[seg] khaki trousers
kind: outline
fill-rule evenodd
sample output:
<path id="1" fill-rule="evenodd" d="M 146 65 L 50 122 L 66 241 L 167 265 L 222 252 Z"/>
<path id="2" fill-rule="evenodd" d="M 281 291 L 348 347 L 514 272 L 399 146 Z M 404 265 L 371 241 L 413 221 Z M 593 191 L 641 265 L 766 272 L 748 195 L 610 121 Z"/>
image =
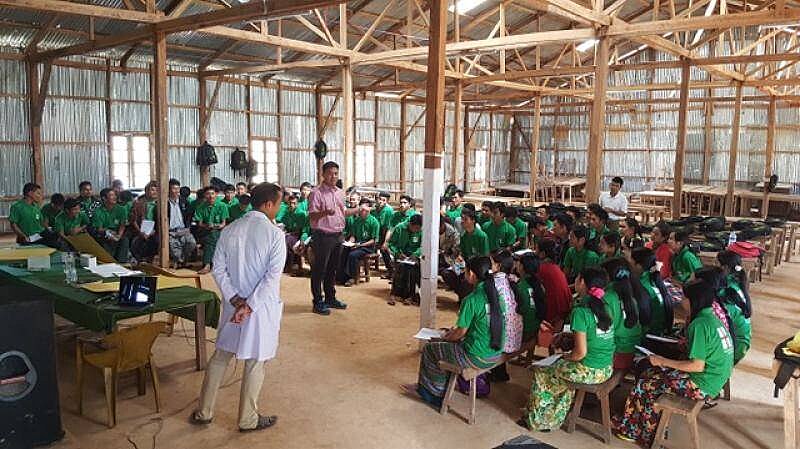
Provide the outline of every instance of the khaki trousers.
<path id="1" fill-rule="evenodd" d="M 239 417 L 238 424 L 240 429 L 251 429 L 256 427 L 258 421 L 257 402 L 264 378 L 264 362 L 253 359 L 246 359 L 244 365 L 244 371 L 242 377 L 239 405 Z M 198 418 L 205 420 L 213 418 L 213 411 L 219 387 L 222 383 L 230 361 L 235 354 L 217 348 L 207 365 L 199 403 Z"/>

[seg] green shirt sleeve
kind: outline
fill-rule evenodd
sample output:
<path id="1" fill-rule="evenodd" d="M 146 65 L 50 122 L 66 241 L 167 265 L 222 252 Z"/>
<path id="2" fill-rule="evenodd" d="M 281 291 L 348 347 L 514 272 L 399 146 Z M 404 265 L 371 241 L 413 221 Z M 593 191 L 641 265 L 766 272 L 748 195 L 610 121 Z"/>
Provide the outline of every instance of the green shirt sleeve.
<path id="1" fill-rule="evenodd" d="M 708 348 L 706 347 L 706 343 L 709 339 L 708 328 L 704 326 L 700 325 L 700 320 L 690 323 L 687 333 L 689 344 L 688 358 L 691 360 L 706 360 L 708 356 Z"/>
<path id="2" fill-rule="evenodd" d="M 458 316 L 456 324 L 456 327 L 465 329 L 469 328 L 474 318 L 476 313 L 475 308 L 476 303 L 474 295 L 468 295 L 462 303 Z"/>
<path id="3" fill-rule="evenodd" d="M 572 331 L 587 334 L 592 327 L 589 320 L 586 312 L 592 313 L 586 308 L 584 307 L 574 307 L 572 310 L 570 319 L 571 323 L 571 327 Z M 593 319 L 591 322 L 593 326 Z"/>
<path id="4" fill-rule="evenodd" d="M 377 243 L 380 238 L 380 223 L 375 217 L 369 216 L 368 221 L 367 219 L 368 232 L 372 240 L 373 240 Z"/>

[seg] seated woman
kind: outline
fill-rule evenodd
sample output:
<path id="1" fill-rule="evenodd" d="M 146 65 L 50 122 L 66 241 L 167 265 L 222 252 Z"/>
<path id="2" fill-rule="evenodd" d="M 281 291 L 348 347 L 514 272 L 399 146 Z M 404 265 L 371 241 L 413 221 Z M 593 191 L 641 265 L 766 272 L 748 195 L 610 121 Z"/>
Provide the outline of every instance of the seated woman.
<path id="1" fill-rule="evenodd" d="M 651 234 L 651 241 L 646 243 L 645 247 L 652 249 L 654 251 L 656 258 L 661 264 L 659 269 L 661 274 L 662 279 L 669 279 L 672 274 L 672 263 L 673 253 L 668 242 L 669 236 L 672 231 L 670 225 L 663 221 L 659 221 L 653 228 Z"/>
<path id="2" fill-rule="evenodd" d="M 599 242 L 599 256 L 601 261 L 622 256 L 621 240 L 619 234 L 613 231 L 601 236 Z"/>
<path id="3" fill-rule="evenodd" d="M 632 217 L 628 217 L 619 222 L 619 231 L 621 236 L 622 250 L 628 253 L 634 249 L 642 247 L 645 245 L 645 240 L 643 236 L 641 227 L 636 219 Z"/>
<path id="4" fill-rule="evenodd" d="M 473 292 L 463 299 L 461 304 L 456 325 L 443 336 L 441 341 L 432 341 L 425 345 L 422 352 L 417 383 L 403 386 L 407 393 L 420 396 L 425 402 L 440 408 L 449 374 L 439 368 L 438 361 L 446 361 L 464 368 L 487 369 L 501 360 L 505 337 L 504 326 L 504 305 L 498 294 L 491 271 L 491 259 L 482 256 L 470 259 L 467 263 L 466 279 L 474 288 Z"/>
<path id="5" fill-rule="evenodd" d="M 752 305 L 749 293 L 749 283 L 747 273 L 743 268 L 741 256 L 729 250 L 724 250 L 717 253 L 717 259 L 725 276 L 726 286 L 719 298 L 723 300 L 723 305 L 732 321 L 735 332 L 735 339 L 736 347 L 734 353 L 734 364 L 738 363 L 747 353 L 751 345 L 752 330 L 750 320 L 752 312 Z"/>
<path id="6" fill-rule="evenodd" d="M 606 288 L 606 295 L 604 299 L 611 308 L 611 315 L 614 327 L 615 350 L 614 363 L 614 369 L 627 370 L 633 366 L 633 359 L 636 345 L 641 343 L 643 336 L 642 327 L 650 323 L 650 305 L 649 300 L 637 278 L 632 275 L 631 268 L 627 261 L 620 256 L 606 261 L 601 265 L 608 275 L 611 282 Z"/>
<path id="7" fill-rule="evenodd" d="M 576 276 L 586 268 L 595 266 L 599 264 L 600 259 L 596 252 L 591 250 L 586 247 L 588 240 L 589 233 L 586 227 L 582 225 L 575 226 L 570 234 L 570 246 L 566 253 L 562 264 L 562 268 L 567 278 L 570 283 L 574 282 Z"/>
<path id="8" fill-rule="evenodd" d="M 653 367 L 643 372 L 628 396 L 623 415 L 614 419 L 617 436 L 628 441 L 634 441 L 646 447 L 651 446 L 660 415 L 653 410 L 653 406 L 658 397 L 665 393 L 696 400 L 700 400 L 717 395 L 730 377 L 733 365 L 733 346 L 730 334 L 712 310 L 715 294 L 713 286 L 702 280 L 695 280 L 684 285 L 684 294 L 688 297 L 691 309 L 691 313 L 687 333 L 688 360 L 674 360 L 655 355 L 649 356 L 649 361 Z"/>
<path id="9" fill-rule="evenodd" d="M 569 388 L 569 382 L 577 382 L 587 384 L 599 384 L 609 379 L 613 371 L 612 367 L 614 352 L 614 330 L 609 307 L 603 300 L 607 277 L 604 271 L 596 267 L 584 269 L 576 279 L 576 290 L 581 300 L 573 307 L 570 318 L 573 341 L 573 349 L 552 365 L 534 370 L 530 399 L 526 414 L 517 423 L 528 429 L 543 431 L 549 431 L 560 427 L 569 411 L 574 397 L 574 390 Z"/>
<path id="10" fill-rule="evenodd" d="M 540 260 L 533 253 L 528 253 L 523 255 L 520 259 L 516 261 L 515 270 L 519 277 L 519 281 L 515 285 L 516 298 L 519 312 L 523 320 L 523 342 L 535 340 L 541 323 L 546 317 L 546 308 L 545 293 L 538 275 L 540 264 Z"/>
<path id="11" fill-rule="evenodd" d="M 674 255 L 671 262 L 672 266 L 672 273 L 671 280 L 675 283 L 684 284 L 689 280 L 694 272 L 702 267 L 702 263 L 697 256 L 688 246 L 690 234 L 689 231 L 683 230 L 673 231 L 670 235 L 668 243 Z"/>
<path id="12" fill-rule="evenodd" d="M 550 239 L 543 239 L 538 246 L 538 255 L 541 261 L 538 274 L 545 292 L 545 321 L 555 329 L 560 330 L 563 324 L 569 316 L 572 304 L 572 294 L 566 277 L 564 273 L 556 263 L 558 249 L 555 242 Z"/>
<path id="13" fill-rule="evenodd" d="M 650 314 L 650 319 L 643 332 L 657 335 L 663 335 L 672 333 L 674 316 L 673 307 L 667 287 L 663 283 L 655 254 L 651 249 L 641 247 L 633 250 L 631 254 L 635 270 L 640 273 L 639 280 L 649 298 L 650 304 L 649 308 Z"/>
<path id="14" fill-rule="evenodd" d="M 709 284 L 714 286 L 717 301 L 714 305 L 714 311 L 716 315 L 726 326 L 733 340 L 734 366 L 743 357 L 749 349 L 751 344 L 751 328 L 749 316 L 745 316 L 744 310 L 749 308 L 734 289 L 728 287 L 728 281 L 721 267 L 712 267 L 704 267 L 695 273 L 695 277 L 704 281 Z"/>
<path id="15" fill-rule="evenodd" d="M 494 283 L 504 305 L 505 342 L 503 352 L 509 354 L 513 354 L 521 349 L 523 334 L 523 319 L 519 312 L 517 301 L 508 278 L 514 267 L 514 262 L 512 254 L 504 249 L 491 255 Z M 497 382 L 505 382 L 510 379 L 506 364 L 502 364 L 490 371 L 490 380 Z"/>

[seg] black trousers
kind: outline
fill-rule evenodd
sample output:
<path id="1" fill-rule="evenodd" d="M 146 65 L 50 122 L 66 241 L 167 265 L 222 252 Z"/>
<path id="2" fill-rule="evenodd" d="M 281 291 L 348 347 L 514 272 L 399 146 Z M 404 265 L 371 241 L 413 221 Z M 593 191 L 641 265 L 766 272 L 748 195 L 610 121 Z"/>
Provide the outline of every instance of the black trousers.
<path id="1" fill-rule="evenodd" d="M 395 266 L 391 291 L 391 295 L 404 299 L 413 297 L 416 292 L 416 288 L 420 285 L 420 278 L 421 276 L 419 263 L 413 265 L 404 263 L 397 262 Z"/>
<path id="2" fill-rule="evenodd" d="M 471 292 L 473 288 L 466 280 L 464 274 L 457 274 L 451 269 L 449 268 L 440 272 L 440 273 L 446 285 L 454 291 L 460 300 L 462 300 Z"/>
<path id="3" fill-rule="evenodd" d="M 359 269 L 359 265 L 362 258 L 367 255 L 374 253 L 374 249 L 372 247 L 350 248 L 342 246 L 339 259 L 340 260 L 337 275 L 337 280 L 342 283 L 346 282 L 349 280 L 354 279 Z"/>
<path id="4" fill-rule="evenodd" d="M 315 304 L 336 299 L 335 281 L 339 260 L 339 256 L 342 245 L 342 233 L 332 234 L 314 230 L 312 234 L 311 246 L 314 254 L 311 270 L 311 287 L 313 298 Z"/>

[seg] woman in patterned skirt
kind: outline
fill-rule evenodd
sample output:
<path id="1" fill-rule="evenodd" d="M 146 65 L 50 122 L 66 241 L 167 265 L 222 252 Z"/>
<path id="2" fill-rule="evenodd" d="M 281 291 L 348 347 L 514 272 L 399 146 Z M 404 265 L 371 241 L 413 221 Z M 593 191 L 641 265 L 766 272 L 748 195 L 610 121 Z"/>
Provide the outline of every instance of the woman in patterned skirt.
<path id="1" fill-rule="evenodd" d="M 439 368 L 438 361 L 445 361 L 464 368 L 486 369 L 491 367 L 501 360 L 505 337 L 504 324 L 504 305 L 498 294 L 491 271 L 491 260 L 487 257 L 481 256 L 470 259 L 467 264 L 466 280 L 476 288 L 462 301 L 455 327 L 446 332 L 441 341 L 431 341 L 423 347 L 417 384 L 403 385 L 404 389 L 407 393 L 421 397 L 424 401 L 436 407 L 441 406 L 448 378 L 448 373 Z"/>
<path id="2" fill-rule="evenodd" d="M 713 305 L 715 301 L 715 288 L 704 280 L 694 280 L 684 286 L 684 294 L 688 297 L 691 309 L 691 317 L 687 331 L 688 360 L 674 360 L 656 355 L 648 357 L 652 368 L 644 371 L 627 398 L 623 415 L 614 419 L 617 436 L 623 440 L 634 441 L 645 447 L 650 447 L 660 416 L 653 408 L 656 400 L 664 393 L 671 393 L 677 396 L 697 400 L 716 396 L 730 377 L 733 365 L 733 342 L 727 329 L 713 311 Z"/>
<path id="3" fill-rule="evenodd" d="M 608 282 L 606 273 L 601 268 L 591 267 L 583 270 L 576 279 L 575 287 L 580 299 L 572 309 L 570 316 L 572 343 L 572 350 L 552 365 L 535 369 L 527 413 L 517 423 L 530 430 L 547 431 L 559 428 L 563 423 L 570 409 L 575 391 L 569 388 L 569 382 L 596 384 L 606 381 L 613 372 L 612 366 L 615 348 L 614 339 L 614 331 L 609 306 L 604 301 L 604 288 Z M 565 334 L 560 334 L 556 340 L 566 340 Z"/>

